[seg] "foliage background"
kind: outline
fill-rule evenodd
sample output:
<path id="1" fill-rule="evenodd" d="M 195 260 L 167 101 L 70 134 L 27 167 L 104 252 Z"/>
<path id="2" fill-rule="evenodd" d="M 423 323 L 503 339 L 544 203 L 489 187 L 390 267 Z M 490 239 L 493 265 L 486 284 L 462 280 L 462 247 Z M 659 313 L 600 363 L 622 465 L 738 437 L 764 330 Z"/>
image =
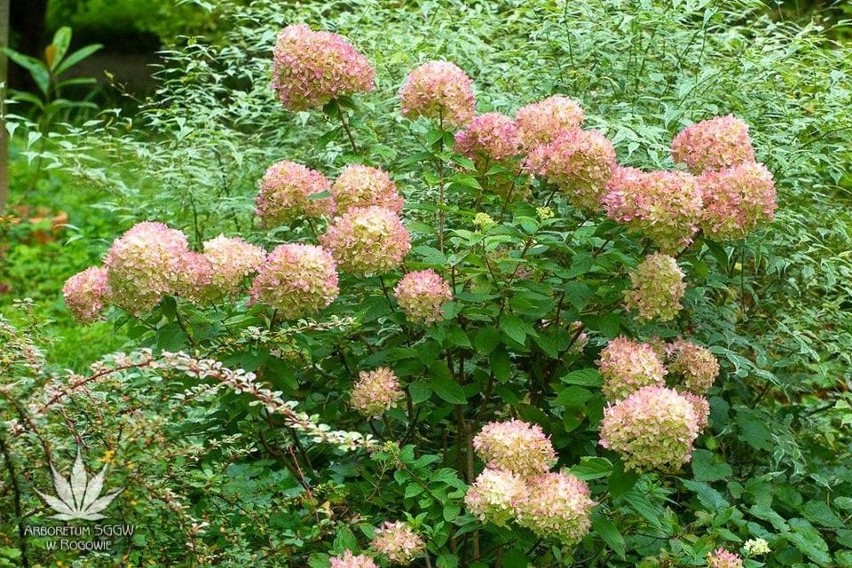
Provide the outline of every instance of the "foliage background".
<path id="1" fill-rule="evenodd" d="M 243 232 L 250 226 L 255 183 L 269 162 L 286 157 L 333 174 L 351 159 L 335 126 L 320 116 L 280 112 L 268 87 L 270 50 L 279 27 L 302 21 L 349 36 L 377 67 L 379 83 L 353 124 L 371 159 L 404 174 L 396 180 L 408 196 L 426 197 L 430 190 L 410 156 L 421 149 L 397 111 L 396 92 L 406 72 L 419 61 L 440 57 L 455 61 L 475 79 L 480 111 L 507 111 L 556 92 L 580 99 L 590 116 L 588 125 L 603 130 L 615 142 L 622 164 L 647 167 L 669 167 L 668 142 L 685 124 L 730 111 L 750 123 L 759 158 L 773 171 L 779 187 L 779 215 L 773 227 L 735 248 L 713 250 L 704 259 L 707 279 L 693 283 L 693 293 L 711 300 L 693 303 L 694 336 L 713 346 L 724 362 L 724 388 L 713 401 L 712 434 L 694 459 L 692 490 L 676 496 L 687 508 L 674 506 L 661 486 L 644 488 L 650 499 L 622 506 L 647 524 L 624 532 L 629 565 L 651 556 L 650 565 L 695 565 L 686 552 L 705 533 L 736 536 L 778 534 L 768 566 L 852 565 L 850 438 L 850 245 L 849 48 L 833 42 L 818 25 L 781 19 L 756 1 L 482 2 L 388 2 L 349 0 L 281 7 L 277 2 L 217 3 L 222 25 L 210 41 L 201 37 L 164 52 L 168 64 L 159 74 L 160 89 L 138 115 L 131 117 L 105 110 L 55 129 L 45 142 L 31 137 L 21 108 L 12 163 L 20 202 L 66 208 L 71 215 L 70 237 L 44 246 L 25 244 L 26 226 L 8 230 L 16 245 L 5 254 L 3 280 L 37 301 L 37 309 L 23 313 L 4 300 L 3 312 L 50 343 L 52 364 L 79 369 L 139 332 L 117 321 L 82 329 L 71 325 L 57 292 L 64 278 L 97 261 L 113 237 L 139 219 L 159 219 L 185 229 L 198 242 L 223 232 Z M 158 474 L 189 498 L 198 519 L 236 494 L 249 495 L 246 518 L 229 518 L 229 563 L 242 563 L 266 537 L 268 550 L 296 545 L 301 516 L 262 522 L 287 474 L 258 461 L 229 460 L 215 453 Z M 145 419 L 163 420 L 175 413 L 173 428 L 162 435 L 190 447 L 201 442 L 210 411 L 178 409 L 174 401 L 135 391 L 140 407 L 161 409 Z M 179 516 L 159 516 L 169 505 L 162 499 L 144 522 L 161 525 L 154 542 L 135 542 L 131 558 L 145 558 L 139 546 L 162 551 L 161 563 L 185 554 L 182 541 L 167 536 Z M 126 452 L 162 465 L 169 456 L 140 447 Z M 285 497 L 299 500 L 298 487 L 289 488 Z M 343 498 L 331 487 L 328 502 Z M 125 518 L 140 521 L 130 506 Z"/>

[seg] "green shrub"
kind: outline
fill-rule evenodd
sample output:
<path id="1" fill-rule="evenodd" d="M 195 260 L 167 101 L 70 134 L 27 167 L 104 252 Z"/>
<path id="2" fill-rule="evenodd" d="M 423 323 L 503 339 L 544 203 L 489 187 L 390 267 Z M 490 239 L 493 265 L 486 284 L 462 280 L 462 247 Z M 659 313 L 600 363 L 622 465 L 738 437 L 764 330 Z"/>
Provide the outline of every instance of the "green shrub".
<path id="1" fill-rule="evenodd" d="M 84 417 L 80 423 L 104 436 L 129 467 L 115 467 L 119 480 L 139 487 L 120 498 L 122 519 L 152 529 L 124 549 L 133 560 L 170 564 L 191 559 L 219 565 L 327 566 L 329 554 L 366 547 L 377 523 L 410 515 L 437 566 L 637 566 L 700 566 L 718 545 L 737 551 L 747 538 L 766 538 L 773 553 L 763 559 L 770 566 L 849 565 L 849 397 L 841 386 L 849 380 L 848 217 L 844 204 L 848 186 L 849 50 L 829 46 L 818 30 L 769 20 L 758 2 L 535 3 L 513 2 L 337 2 L 283 8 L 270 0 L 231 12 L 231 28 L 222 44 L 197 42 L 170 53 L 160 92 L 135 123 L 117 125 L 110 120 L 67 131 L 42 157 L 114 197 L 106 207 L 124 227 L 138 220 L 161 220 L 185 230 L 193 247 L 220 234 L 243 235 L 270 249 L 284 241 L 315 242 L 311 223 L 261 228 L 252 214 L 257 182 L 268 165 L 286 157 L 336 177 L 347 163 L 379 164 L 392 173 L 407 199 L 406 221 L 415 241 L 405 269 L 435 268 L 451 283 L 456 299 L 444 308 L 444 321 L 425 327 L 408 324 L 389 291 L 400 272 L 381 277 L 342 276 L 341 297 L 318 317 L 285 323 L 265 306 L 226 302 L 213 311 L 170 296 L 142 318 L 111 314 L 116 325 L 155 351 L 185 349 L 258 374 L 258 383 L 281 393 L 321 423 L 398 443 L 373 453 L 343 453 L 317 440 L 315 421 L 299 424 L 264 392 L 254 391 L 265 404 L 185 377 L 192 360 L 180 358 L 153 373 L 144 365 L 94 389 L 96 400 L 118 411 L 99 424 Z M 587 126 L 602 130 L 615 144 L 620 164 L 670 169 L 669 141 L 684 125 L 730 111 L 749 123 L 758 153 L 777 179 L 780 207 L 775 225 L 731 246 L 702 240 L 678 260 L 689 276 L 685 309 L 674 322 L 642 324 L 620 307 L 628 273 L 644 255 L 644 243 L 598 216 L 584 217 L 545 183 L 535 183 L 529 199 L 504 208 L 499 196 L 480 189 L 500 172 L 479 171 L 450 151 L 441 128 L 399 118 L 396 94 L 407 72 L 419 62 L 440 57 L 456 62 L 474 78 L 479 112 L 507 112 L 557 92 L 579 99 L 588 113 Z M 623 332 L 643 339 L 685 336 L 711 346 L 723 369 L 710 397 L 710 426 L 697 443 L 690 466 L 680 472 L 629 474 L 619 456 L 596 445 L 605 402 L 595 364 L 606 342 Z M 470 442 L 486 420 L 513 416 L 544 426 L 559 454 L 559 464 L 589 482 L 596 507 L 590 535 L 575 549 L 522 529 L 480 524 L 464 507 L 463 495 L 481 467 Z M 279 27 L 299 21 L 347 35 L 378 69 L 375 93 L 342 101 L 356 145 L 352 148 L 332 104 L 327 113 L 282 113 L 270 89 L 270 52 Z M 406 385 L 406 403 L 380 420 L 363 420 L 349 409 L 346 398 L 358 371 L 391 366 Z M 591 341 L 580 353 L 571 352 L 573 320 L 582 321 Z M 448 195 L 443 251 L 435 222 L 442 186 Z M 35 465 L 45 460 L 23 440 L 15 447 Z M 233 376 L 218 371 L 208 378 L 234 387 Z M 140 434 L 118 440 L 114 435 L 121 425 Z M 47 427 L 59 437 L 65 425 L 49 419 Z M 108 167 L 85 159 L 109 155 Z M 62 151 L 61 140 L 75 140 L 73 151 Z M 535 210 L 549 200 L 554 216 Z"/>

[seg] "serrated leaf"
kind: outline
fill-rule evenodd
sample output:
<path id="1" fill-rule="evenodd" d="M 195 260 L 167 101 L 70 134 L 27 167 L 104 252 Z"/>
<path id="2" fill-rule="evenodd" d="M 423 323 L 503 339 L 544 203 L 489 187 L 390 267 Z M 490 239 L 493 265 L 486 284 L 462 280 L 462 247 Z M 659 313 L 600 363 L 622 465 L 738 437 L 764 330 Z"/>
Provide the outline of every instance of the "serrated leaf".
<path id="1" fill-rule="evenodd" d="M 590 387 L 597 387 L 602 386 L 603 380 L 599 372 L 596 369 L 589 368 L 572 371 L 560 378 L 560 381 L 566 384 Z"/>
<path id="2" fill-rule="evenodd" d="M 592 528 L 597 535 L 601 537 L 608 546 L 623 560 L 625 559 L 626 551 L 625 539 L 621 534 L 616 525 L 601 515 L 594 515 L 592 519 Z"/>

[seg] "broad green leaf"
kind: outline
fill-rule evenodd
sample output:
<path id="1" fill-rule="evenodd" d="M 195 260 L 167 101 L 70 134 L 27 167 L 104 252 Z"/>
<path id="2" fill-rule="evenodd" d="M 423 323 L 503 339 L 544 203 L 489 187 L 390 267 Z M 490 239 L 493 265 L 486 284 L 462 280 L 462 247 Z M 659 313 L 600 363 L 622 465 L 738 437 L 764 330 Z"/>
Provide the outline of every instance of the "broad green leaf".
<path id="1" fill-rule="evenodd" d="M 583 387 L 572 385 L 561 391 L 553 402 L 553 406 L 566 407 L 580 407 L 586 402 L 594 396 L 593 392 Z"/>
<path id="2" fill-rule="evenodd" d="M 47 97 L 49 90 L 49 72 L 44 63 L 34 58 L 18 52 L 9 48 L 2 48 L 2 51 L 13 61 L 19 65 L 27 69 L 41 92 Z"/>
<path id="3" fill-rule="evenodd" d="M 46 56 L 49 48 L 51 56 L 46 58 L 48 65 L 51 70 L 55 70 L 58 64 L 62 61 L 66 54 L 70 45 L 72 37 L 72 31 L 70 27 L 64 26 L 58 29 L 55 33 L 52 42 L 46 50 Z"/>
<path id="4" fill-rule="evenodd" d="M 590 387 L 598 387 L 603 384 L 603 380 L 597 369 L 588 368 L 573 371 L 561 377 L 560 381 L 566 384 Z"/>
<path id="5" fill-rule="evenodd" d="M 592 528 L 595 533 L 602 538 L 607 545 L 623 560 L 625 559 L 626 549 L 625 540 L 618 529 L 615 524 L 602 515 L 597 514 L 592 517 Z"/>
<path id="6" fill-rule="evenodd" d="M 84 47 L 76 51 L 63 60 L 56 68 L 54 71 L 55 75 L 60 75 L 62 74 L 78 63 L 89 57 L 104 47 L 100 44 L 93 44 Z"/>
<path id="7" fill-rule="evenodd" d="M 529 325 L 519 318 L 511 314 L 505 314 L 501 317 L 500 324 L 501 330 L 510 338 L 518 343 L 523 345 L 525 342 Z"/>
<path id="8" fill-rule="evenodd" d="M 593 457 L 583 457 L 580 464 L 576 465 L 571 468 L 571 472 L 578 478 L 584 480 L 588 480 L 597 479 L 609 476 L 613 468 L 612 464 L 607 458 Z"/>
<path id="9" fill-rule="evenodd" d="M 698 449 L 693 452 L 691 463 L 692 463 L 693 476 L 696 481 L 710 482 L 725 479 L 731 476 L 733 472 L 731 467 L 725 463 L 717 463 L 715 462 L 713 453 L 707 450 Z"/>

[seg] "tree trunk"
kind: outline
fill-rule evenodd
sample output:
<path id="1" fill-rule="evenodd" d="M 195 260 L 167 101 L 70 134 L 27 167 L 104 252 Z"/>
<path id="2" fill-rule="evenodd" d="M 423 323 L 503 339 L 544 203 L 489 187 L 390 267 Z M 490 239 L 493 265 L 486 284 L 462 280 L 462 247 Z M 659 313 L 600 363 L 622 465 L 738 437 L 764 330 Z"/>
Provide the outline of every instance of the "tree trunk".
<path id="1" fill-rule="evenodd" d="M 6 128 L 5 109 L 5 102 L 8 84 L 8 57 L 0 51 L 0 89 L 0 215 L 4 212 L 7 204 L 9 192 L 9 160 L 8 137 Z M 9 24 L 10 0 L 0 0 L 0 47 L 7 47 L 9 43 Z"/>

